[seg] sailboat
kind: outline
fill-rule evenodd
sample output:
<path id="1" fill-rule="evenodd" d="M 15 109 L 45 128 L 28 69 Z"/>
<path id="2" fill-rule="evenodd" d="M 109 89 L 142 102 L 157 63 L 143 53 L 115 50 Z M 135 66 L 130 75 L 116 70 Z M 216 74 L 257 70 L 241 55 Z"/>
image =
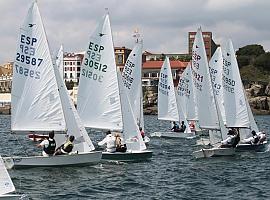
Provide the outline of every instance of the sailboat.
<path id="1" fill-rule="evenodd" d="M 131 106 L 137 124 L 144 132 L 144 119 L 143 112 L 142 91 L 141 75 L 142 61 L 142 48 L 143 44 L 141 39 L 140 41 L 139 35 L 137 33 L 136 38 L 137 36 L 135 45 L 133 49 L 129 55 L 125 64 L 122 74 L 123 83 L 125 88 L 126 88 L 126 92 L 130 102 Z M 149 143 L 150 139 L 146 136 L 145 135 L 144 140 L 145 143 Z"/>
<path id="2" fill-rule="evenodd" d="M 122 136 L 127 146 L 127 152 L 117 152 L 113 153 L 105 152 L 102 153 L 102 159 L 123 161 L 148 159 L 152 156 L 152 152 L 147 150 L 140 134 L 137 133 L 137 128 L 139 130 L 127 97 L 124 90 L 120 90 L 122 85 L 122 76 L 118 77 L 116 68 L 114 50 L 110 24 L 109 15 L 106 14 L 91 36 L 83 61 L 78 92 L 78 111 L 83 123 L 86 127 L 98 129 L 118 131 L 122 131 Z M 129 138 L 132 135 L 135 134 L 134 138 Z M 136 128 L 133 127 L 135 123 Z"/>
<path id="3" fill-rule="evenodd" d="M 231 40 L 228 41 L 224 50 L 223 57 L 224 60 L 223 65 L 224 72 L 223 70 L 224 97 L 224 101 L 227 127 L 236 128 L 240 130 L 240 138 L 243 139 L 249 137 L 252 130 L 259 131 L 248 102 L 242 82 L 234 50 L 233 45 Z M 262 150 L 266 148 L 267 142 L 263 144 L 256 145 L 246 144 L 238 144 L 236 148 L 238 150 Z"/>
<path id="4" fill-rule="evenodd" d="M 175 122 L 183 121 L 186 126 L 186 128 L 185 132 L 174 132 L 170 131 L 156 132 L 150 134 L 151 137 L 162 137 L 183 138 L 191 137 L 195 136 L 195 133 L 191 131 L 185 116 L 183 113 L 181 105 L 177 103 L 174 86 L 169 59 L 170 58 L 166 57 L 164 62 L 160 71 L 160 74 L 158 88 L 158 118 L 159 120 L 163 120 Z"/>
<path id="5" fill-rule="evenodd" d="M 74 106 L 69 96 L 66 88 L 57 66 L 53 64 L 50 53 L 49 47 L 37 3 L 34 1 L 29 10 L 21 30 L 19 37 L 17 52 L 13 69 L 13 77 L 11 105 L 12 106 L 11 119 L 11 130 L 15 133 L 26 134 L 30 131 L 48 132 L 53 130 L 57 133 L 65 132 L 68 135 L 75 135 L 75 144 L 73 150 L 76 154 L 45 157 L 41 156 L 21 156 L 7 157 L 3 158 L 8 168 L 51 166 L 81 165 L 86 164 L 95 164 L 101 160 L 101 152 L 94 152 L 94 147 L 85 129 L 82 124 Z M 60 145 L 63 141 L 59 142 L 56 137 L 57 144 Z"/>
<path id="6" fill-rule="evenodd" d="M 193 46 L 192 53 L 192 72 L 195 89 L 196 100 L 198 111 L 198 116 L 201 128 L 205 129 L 209 131 L 210 141 L 211 145 L 215 147 L 208 149 L 201 149 L 192 153 L 197 158 L 209 157 L 220 156 L 229 156 L 234 155 L 234 148 L 219 148 L 218 146 L 223 138 L 222 137 L 224 134 L 225 129 L 221 114 L 220 109 L 217 103 L 216 98 L 213 92 L 212 80 L 211 79 L 203 40 L 201 28 L 199 28 L 197 32 Z"/>
<path id="7" fill-rule="evenodd" d="M 1 155 L 0 157 L 0 198 L 1 200 L 6 199 L 19 199 L 23 196 L 22 195 L 14 194 L 11 193 L 14 192 L 15 192 L 15 187 L 10 177 L 6 168 L 5 169 L 4 160 L 3 162 Z"/>

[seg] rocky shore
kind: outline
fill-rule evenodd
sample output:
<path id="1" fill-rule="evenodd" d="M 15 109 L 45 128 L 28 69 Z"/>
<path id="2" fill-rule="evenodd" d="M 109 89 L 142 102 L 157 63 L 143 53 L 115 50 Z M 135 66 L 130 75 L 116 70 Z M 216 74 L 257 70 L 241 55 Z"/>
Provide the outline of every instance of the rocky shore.
<path id="1" fill-rule="evenodd" d="M 254 114 L 259 115 L 266 115 L 270 114 L 270 83 L 260 83 L 255 82 L 251 83 L 247 83 L 245 84 L 245 88 L 248 100 L 252 110 Z M 157 113 L 157 88 L 149 87 L 145 87 L 144 90 L 144 114 L 147 115 L 156 115 Z"/>

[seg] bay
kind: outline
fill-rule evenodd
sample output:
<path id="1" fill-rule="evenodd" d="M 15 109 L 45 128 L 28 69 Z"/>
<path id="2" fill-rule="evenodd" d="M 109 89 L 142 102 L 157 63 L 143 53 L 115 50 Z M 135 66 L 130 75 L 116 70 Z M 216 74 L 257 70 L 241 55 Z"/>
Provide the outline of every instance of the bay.
<path id="1" fill-rule="evenodd" d="M 239 154 L 234 157 L 202 159 L 194 159 L 191 154 L 195 150 L 199 148 L 195 146 L 195 140 L 189 139 L 168 139 L 152 138 L 149 147 L 153 152 L 153 157 L 150 161 L 127 163 L 118 162 L 102 163 L 95 166 L 75 167 L 37 168 L 14 170 L 9 171 L 12 179 L 18 192 L 23 193 L 28 195 L 29 199 L 126 199 L 270 199 L 270 188 L 268 185 L 270 178 L 270 158 L 269 151 L 261 153 L 245 153 Z M 17 136 L 10 134 L 10 116 L 4 115 L 0 115 L 1 139 L 0 155 L 5 156 L 31 154 L 40 155 L 42 150 L 35 147 L 34 143 L 25 136 Z M 146 133 L 148 136 L 150 132 L 166 130 L 171 126 L 168 122 L 158 121 L 156 116 L 145 116 Z M 261 130 L 270 131 L 270 116 L 256 116 L 256 120 Z M 103 138 L 104 134 L 100 132 L 90 132 L 90 136 L 95 144 Z"/>

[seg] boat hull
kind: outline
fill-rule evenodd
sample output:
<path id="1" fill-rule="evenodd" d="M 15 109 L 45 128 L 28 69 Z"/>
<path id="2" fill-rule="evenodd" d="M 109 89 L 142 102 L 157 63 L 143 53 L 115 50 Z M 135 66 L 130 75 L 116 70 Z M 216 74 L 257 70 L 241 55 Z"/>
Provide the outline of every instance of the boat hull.
<path id="1" fill-rule="evenodd" d="M 180 132 L 154 132 L 149 134 L 151 135 L 149 136 L 154 137 L 170 138 L 192 138 L 196 137 L 195 132 L 186 133 Z"/>
<path id="2" fill-rule="evenodd" d="M 62 155 L 46 157 L 40 156 L 21 157 L 15 156 L 17 157 L 5 157 L 3 158 L 5 165 L 7 169 L 16 168 L 41 167 L 50 167 L 65 166 L 86 165 L 91 165 L 96 164 L 100 161 L 102 156 L 102 152 L 86 152 L 75 154 L 66 155 Z"/>
<path id="3" fill-rule="evenodd" d="M 125 161 L 123 162 L 132 161 L 140 161 L 149 160 L 152 156 L 153 151 L 134 151 L 130 152 L 116 152 L 112 153 L 108 152 L 102 152 L 102 160 L 119 161 Z"/>
<path id="4" fill-rule="evenodd" d="M 213 157 L 230 156 L 234 156 L 235 154 L 235 149 L 233 148 L 212 148 L 210 149 L 203 149 L 193 152 L 192 156 L 193 155 L 196 158 L 204 158 Z"/>
<path id="5" fill-rule="evenodd" d="M 255 145 L 247 144 L 238 144 L 236 147 L 236 151 L 253 151 L 264 152 L 267 148 L 268 144 L 266 141 L 262 144 Z"/>

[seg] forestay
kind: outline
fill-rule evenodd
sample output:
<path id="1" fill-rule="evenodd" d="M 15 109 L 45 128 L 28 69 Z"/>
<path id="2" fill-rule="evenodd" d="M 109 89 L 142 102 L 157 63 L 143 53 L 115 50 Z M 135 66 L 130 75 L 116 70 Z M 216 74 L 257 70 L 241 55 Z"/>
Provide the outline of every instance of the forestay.
<path id="1" fill-rule="evenodd" d="M 196 35 L 192 50 L 192 71 L 194 86 L 194 92 L 196 97 L 196 101 L 198 110 L 198 116 L 201 128 L 210 129 L 219 129 L 219 119 L 217 113 L 216 105 L 213 92 L 212 85 L 210 77 L 208 64 L 203 40 L 202 33 L 201 29 L 199 28 Z"/>
<path id="2" fill-rule="evenodd" d="M 136 124 L 136 120 L 134 116 L 133 110 L 126 92 L 127 91 L 124 86 L 123 84 L 123 80 L 120 72 L 118 73 L 119 81 L 119 87 L 121 102 L 123 121 L 123 137 L 125 142 L 127 146 L 127 150 L 130 151 L 141 151 L 146 149 L 146 147 L 140 132 L 139 129 L 138 125 Z"/>
<path id="3" fill-rule="evenodd" d="M 224 99 L 224 103 L 226 118 L 227 127 L 237 127 L 242 128 L 240 127 L 246 128 L 250 126 L 250 124 L 245 96 L 244 92 L 237 62 L 233 46 L 231 40 L 229 40 L 226 45 L 224 49 L 223 58 L 223 77 Z"/>
<path id="4" fill-rule="evenodd" d="M 179 121 L 179 118 L 177 105 L 173 82 L 171 69 L 169 59 L 167 56 L 164 62 L 160 71 L 159 81 L 158 88 L 158 119 L 161 120 L 175 121 Z"/>
<path id="5" fill-rule="evenodd" d="M 141 79 L 142 57 L 142 41 L 138 41 L 135 45 L 135 46 L 129 55 L 129 56 L 125 64 L 122 74 L 123 83 L 128 97 L 133 111 L 136 122 L 140 127 L 144 128 L 143 118 L 142 101 L 142 88 Z"/>
<path id="6" fill-rule="evenodd" d="M 6 168 L 5 167 L 4 163 L 1 156 L 0 157 L 0 195 L 2 195 L 10 193 L 15 191 L 15 188 L 11 179 Z"/>
<path id="7" fill-rule="evenodd" d="M 83 123 L 87 127 L 105 129 L 122 130 L 122 119 L 117 77 L 115 59 L 113 43 L 109 18 L 109 14 L 106 14 L 91 36 L 83 60 L 78 91 L 78 98 L 77 103 L 78 107 L 78 111 Z"/>
<path id="8" fill-rule="evenodd" d="M 34 2 L 29 10 L 26 18 L 21 28 L 18 40 L 17 51 L 14 63 L 11 98 L 11 127 L 12 131 L 47 131 L 51 130 L 60 131 L 65 131 L 65 124 L 56 82 L 54 74 L 52 61 L 43 25 L 36 2 Z"/>

